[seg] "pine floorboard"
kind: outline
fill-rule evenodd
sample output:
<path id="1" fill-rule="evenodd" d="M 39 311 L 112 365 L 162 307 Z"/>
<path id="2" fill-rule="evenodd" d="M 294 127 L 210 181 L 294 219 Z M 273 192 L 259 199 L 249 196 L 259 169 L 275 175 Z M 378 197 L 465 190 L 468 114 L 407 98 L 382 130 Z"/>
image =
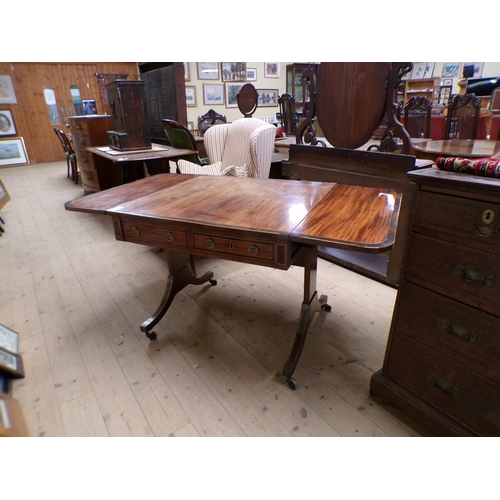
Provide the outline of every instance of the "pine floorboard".
<path id="1" fill-rule="evenodd" d="M 370 376 L 382 366 L 396 293 L 394 289 L 320 259 L 318 267 L 318 292 L 328 295 L 332 312 L 320 312 L 313 324 L 294 377 L 300 382 L 297 390 L 291 392 L 280 373 L 292 345 L 302 298 L 303 269 L 293 267 L 287 271 L 205 258 L 197 260 L 197 272 L 214 271 L 218 286 L 190 286 L 179 293 L 167 314 L 155 328 L 159 339 L 150 342 L 138 327 L 156 308 L 162 296 L 167 275 L 165 255 L 153 248 L 116 241 L 109 217 L 65 211 L 64 202 L 83 196 L 82 188 L 67 179 L 65 161 L 20 167 L 0 169 L 0 176 L 13 199 L 3 208 L 6 232 L 0 239 L 0 322 L 19 332 L 26 377 L 13 383 L 13 395 L 20 403 L 31 436 L 108 436 L 235 437 L 300 436 L 304 437 L 433 436 L 431 432 L 406 413 L 390 405 L 382 405 L 369 395 Z"/>

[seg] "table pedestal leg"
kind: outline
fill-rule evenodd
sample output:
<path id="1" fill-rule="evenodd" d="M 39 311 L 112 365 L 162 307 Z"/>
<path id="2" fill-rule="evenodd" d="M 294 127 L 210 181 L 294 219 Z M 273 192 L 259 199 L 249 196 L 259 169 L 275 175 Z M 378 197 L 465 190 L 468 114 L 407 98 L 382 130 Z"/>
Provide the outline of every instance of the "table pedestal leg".
<path id="1" fill-rule="evenodd" d="M 148 338 L 152 340 L 156 339 L 156 333 L 151 331 L 154 327 L 164 316 L 171 304 L 176 294 L 188 285 L 192 284 L 197 285 L 201 285 L 208 281 L 213 285 L 217 284 L 213 277 L 213 272 L 207 272 L 200 277 L 196 277 L 193 264 L 194 258 L 190 255 L 169 251 L 167 251 L 167 259 L 169 271 L 166 288 L 161 303 L 153 315 L 142 323 L 140 329 L 145 333 Z"/>
<path id="2" fill-rule="evenodd" d="M 290 388 L 295 390 L 297 386 L 296 382 L 292 377 L 297 365 L 304 346 L 310 324 L 314 318 L 315 313 L 323 309 L 330 312 L 331 308 L 327 303 L 327 296 L 323 295 L 318 298 L 316 289 L 317 267 L 317 247 L 304 247 L 304 296 L 298 325 L 295 338 L 290 355 L 284 367 L 282 372 L 285 377 Z"/>

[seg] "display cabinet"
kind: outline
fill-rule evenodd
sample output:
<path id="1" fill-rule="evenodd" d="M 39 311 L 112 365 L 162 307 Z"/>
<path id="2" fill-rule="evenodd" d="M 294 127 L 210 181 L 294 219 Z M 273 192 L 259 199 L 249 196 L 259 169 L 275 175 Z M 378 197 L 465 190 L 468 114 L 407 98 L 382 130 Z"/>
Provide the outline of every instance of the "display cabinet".
<path id="1" fill-rule="evenodd" d="M 307 86 L 302 82 L 302 78 L 305 71 L 312 66 L 317 67 L 317 64 L 311 63 L 294 63 L 286 66 L 286 85 L 287 93 L 293 96 L 295 100 L 294 107 L 294 112 L 299 118 L 303 116 L 303 110 L 304 104 L 308 99 Z"/>

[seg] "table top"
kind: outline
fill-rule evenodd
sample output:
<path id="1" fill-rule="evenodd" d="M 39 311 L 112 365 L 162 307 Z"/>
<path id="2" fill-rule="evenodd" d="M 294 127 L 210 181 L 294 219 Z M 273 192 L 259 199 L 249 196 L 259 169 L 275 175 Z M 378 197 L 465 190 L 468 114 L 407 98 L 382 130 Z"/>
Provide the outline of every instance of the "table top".
<path id="1" fill-rule="evenodd" d="M 389 249 L 393 243 L 402 194 L 394 190 L 307 181 L 295 181 L 276 179 L 239 178 L 227 176 L 199 176 L 183 174 L 159 174 L 65 203 L 68 210 L 115 215 L 124 215 L 141 219 L 175 221 L 191 225 L 236 230 L 248 233 L 274 235 L 302 243 L 379 252 Z"/>
<path id="2" fill-rule="evenodd" d="M 151 149 L 146 149 L 122 151 L 113 149 L 108 146 L 88 147 L 87 150 L 97 155 L 108 159 L 114 162 L 119 162 L 142 161 L 157 159 L 175 158 L 198 153 L 194 150 L 180 149 L 153 143 Z"/>
<path id="3" fill-rule="evenodd" d="M 466 140 L 453 139 L 449 140 L 432 140 L 411 144 L 417 157 L 421 154 L 426 155 L 433 155 L 436 157 L 443 156 L 473 158 L 485 158 L 490 157 L 500 152 L 500 141 L 480 140 Z"/>

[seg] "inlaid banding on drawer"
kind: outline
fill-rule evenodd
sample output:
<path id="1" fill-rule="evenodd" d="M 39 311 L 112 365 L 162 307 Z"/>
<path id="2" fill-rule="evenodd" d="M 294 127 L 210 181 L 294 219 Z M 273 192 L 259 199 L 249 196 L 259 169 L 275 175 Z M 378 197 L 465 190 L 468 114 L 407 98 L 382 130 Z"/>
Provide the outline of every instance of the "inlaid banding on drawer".
<path id="1" fill-rule="evenodd" d="M 138 239 L 164 246 L 171 245 L 185 247 L 187 246 L 187 239 L 186 232 L 176 229 L 162 228 L 158 228 L 154 226 L 124 222 L 123 227 L 124 239 L 131 238 L 135 240 Z"/>
<path id="2" fill-rule="evenodd" d="M 218 237 L 210 235 L 194 233 L 194 245 L 195 249 L 213 251 L 214 253 L 240 256 L 251 257 L 261 260 L 274 261 L 274 245 L 271 243 L 265 243 L 248 240 L 239 239 L 224 237 Z"/>

